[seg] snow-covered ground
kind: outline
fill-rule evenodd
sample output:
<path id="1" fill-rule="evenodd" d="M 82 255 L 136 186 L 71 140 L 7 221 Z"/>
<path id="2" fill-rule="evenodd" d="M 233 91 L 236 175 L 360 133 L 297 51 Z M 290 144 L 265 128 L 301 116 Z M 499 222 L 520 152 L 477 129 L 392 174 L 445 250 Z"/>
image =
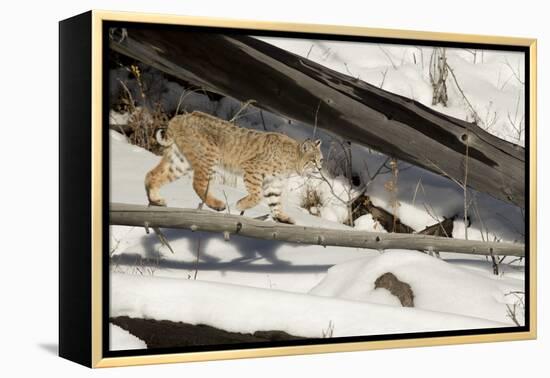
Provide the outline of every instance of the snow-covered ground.
<path id="1" fill-rule="evenodd" d="M 327 337 L 515 326 L 510 310 L 519 324 L 524 321 L 521 306 L 525 272 L 522 261 L 503 260 L 495 277 L 491 261 L 483 257 L 445 253 L 439 259 L 415 251 L 393 250 L 383 252 L 356 248 L 307 246 L 234 236 L 227 243 L 221 235 L 181 230 L 163 230 L 175 253 L 171 253 L 153 233 L 147 235 L 143 228 L 111 226 L 111 316 L 130 316 L 209 325 L 235 332 L 252 332 L 260 330 L 281 330 L 298 336 Z M 427 71 L 431 48 L 261 38 L 266 41 L 345 73 L 431 106 L 431 88 Z M 453 237 L 465 237 L 463 191 L 453 182 L 421 169 L 399 161 L 398 191 L 389 191 L 387 184 L 393 175 L 386 169 L 372 181 L 367 176 L 377 170 L 387 157 L 362 146 L 351 144 L 352 169 L 368 186 L 367 193 L 374 204 L 392 212 L 392 203 L 398 202 L 397 214 L 402 222 L 418 231 L 443 219 L 455 216 Z M 524 142 L 509 122 L 523 117 L 523 86 L 512 70 L 523 73 L 523 61 L 519 53 L 476 51 L 476 63 L 472 51 L 448 49 L 447 56 L 461 87 L 480 116 L 487 114 L 487 130 L 520 145 Z M 342 203 L 358 191 L 339 168 L 344 153 L 334 136 L 317 129 L 316 137 L 323 139 L 323 153 L 332 170 L 328 182 L 292 177 L 288 183 L 283 202 L 286 211 L 301 225 L 346 229 L 347 207 Z M 129 144 L 121 134 L 111 131 L 111 202 L 147 204 L 143 182 L 146 173 L 158 163 L 159 157 L 139 147 Z M 521 209 L 471 190 L 472 206 L 468 239 L 515 241 L 524 240 L 524 221 Z M 151 76 L 162 89 L 160 99 L 166 110 L 201 110 L 229 120 L 242 105 L 231 97 L 212 102 L 203 94 L 183 91 L 182 87 L 152 72 Z M 240 126 L 285 133 L 297 139 L 311 137 L 311 127 L 250 106 L 237 121 Z M 196 208 L 200 201 L 191 186 L 191 177 L 184 177 L 162 188 L 161 192 L 171 207 Z M 389 271 L 411 286 L 415 299 L 415 308 L 404 308 L 388 290 L 374 287 L 374 280 Z M 235 202 L 246 194 L 242 180 L 220 171 L 212 188 L 219 198 L 227 197 L 230 212 L 236 213 Z M 449 107 L 435 106 L 436 110 L 465 119 L 472 116 L 471 110 L 449 80 Z M 112 350 L 144 347 L 119 329 L 111 330 Z M 307 189 L 316 191 L 322 201 L 314 216 L 300 206 Z M 355 220 L 355 230 L 385 231 L 369 214 Z M 268 205 L 263 203 L 245 214 L 252 217 L 269 213 Z M 124 117 L 113 112 L 111 122 L 125 123 Z M 136 84 L 128 80 L 130 89 Z M 123 77 L 121 70 L 113 73 Z"/>
<path id="2" fill-rule="evenodd" d="M 115 325 L 110 324 L 109 331 L 110 341 L 110 345 L 112 350 L 121 350 L 142 349 L 146 349 L 147 345 L 143 341 L 121 328 Z"/>

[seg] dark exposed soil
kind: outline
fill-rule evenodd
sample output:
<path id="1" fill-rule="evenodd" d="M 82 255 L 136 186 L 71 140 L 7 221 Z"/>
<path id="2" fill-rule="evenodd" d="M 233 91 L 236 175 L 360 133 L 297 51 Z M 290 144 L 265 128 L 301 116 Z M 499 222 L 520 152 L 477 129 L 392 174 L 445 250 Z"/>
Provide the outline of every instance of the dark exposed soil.
<path id="1" fill-rule="evenodd" d="M 148 348 L 163 348 L 229 344 L 242 343 L 250 343 L 293 340 L 305 339 L 304 338 L 290 335 L 282 331 L 258 331 L 253 334 L 247 334 L 231 332 L 205 325 L 193 325 L 186 323 L 163 320 L 132 318 L 125 316 L 110 318 L 110 322 L 124 329 L 145 342 Z"/>

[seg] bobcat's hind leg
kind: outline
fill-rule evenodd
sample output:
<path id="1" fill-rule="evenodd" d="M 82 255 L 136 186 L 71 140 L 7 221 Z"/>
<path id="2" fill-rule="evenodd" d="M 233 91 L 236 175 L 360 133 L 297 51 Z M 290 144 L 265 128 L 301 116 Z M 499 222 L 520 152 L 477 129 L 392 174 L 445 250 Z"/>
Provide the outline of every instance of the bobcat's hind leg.
<path id="1" fill-rule="evenodd" d="M 215 210 L 219 211 L 223 211 L 226 207 L 225 202 L 220 200 L 213 196 L 210 192 L 210 181 L 212 176 L 213 170 L 213 164 L 209 166 L 207 165 L 199 165 L 194 167 L 193 188 L 197 194 L 206 205 Z"/>
<path id="2" fill-rule="evenodd" d="M 265 180 L 263 186 L 263 194 L 270 208 L 273 219 L 277 221 L 282 223 L 295 224 L 295 221 L 283 212 L 281 201 L 281 197 L 284 187 L 283 182 L 278 177 L 274 177 Z"/>
<path id="3" fill-rule="evenodd" d="M 254 173 L 253 169 L 245 170 L 243 178 L 244 183 L 248 192 L 248 195 L 240 199 L 237 203 L 237 209 L 241 211 L 241 216 L 245 210 L 255 207 L 261 201 L 261 196 L 263 177 L 260 173 Z"/>
<path id="4" fill-rule="evenodd" d="M 145 180 L 145 187 L 147 195 L 149 201 L 149 205 L 156 206 L 166 206 L 166 202 L 159 193 L 161 187 L 179 178 L 190 170 L 189 164 L 181 153 L 173 146 L 170 150 L 166 151 L 163 157 L 157 166 L 147 173 Z"/>

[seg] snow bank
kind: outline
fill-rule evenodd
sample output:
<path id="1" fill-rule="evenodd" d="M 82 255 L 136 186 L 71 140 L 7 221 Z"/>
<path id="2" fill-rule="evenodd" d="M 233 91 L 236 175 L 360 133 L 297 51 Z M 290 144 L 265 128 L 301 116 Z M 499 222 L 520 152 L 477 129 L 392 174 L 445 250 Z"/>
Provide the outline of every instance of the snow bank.
<path id="1" fill-rule="evenodd" d="M 113 324 L 109 324 L 109 338 L 110 336 L 109 346 L 110 350 L 122 350 L 143 349 L 147 349 L 147 346 L 145 342 L 120 327 Z"/>
<path id="2" fill-rule="evenodd" d="M 382 226 L 379 222 L 374 220 L 371 214 L 366 214 L 354 220 L 354 225 L 356 230 L 361 230 L 371 232 L 381 232 L 383 233 L 387 232 Z"/>
<path id="3" fill-rule="evenodd" d="M 380 289 L 375 289 L 374 284 L 375 280 L 386 272 L 391 272 L 400 280 L 410 285 L 414 294 L 415 308 L 432 311 L 458 314 L 506 323 L 514 325 L 513 321 L 508 317 L 506 304 L 513 304 L 515 297 L 506 294 L 524 290 L 522 281 L 501 279 L 480 275 L 419 252 L 394 250 L 386 252 L 376 257 L 363 258 L 337 265 L 329 269 L 327 276 L 315 287 L 310 292 L 311 294 L 367 302 L 380 302 Z"/>
<path id="4" fill-rule="evenodd" d="M 150 277 L 138 275 L 111 274 L 111 316 L 124 316 L 186 322 L 192 324 L 205 324 L 232 332 L 252 333 L 261 330 L 281 330 L 293 335 L 316 338 L 322 337 L 330 331 L 333 337 L 467 329 L 501 327 L 507 324 L 469 317 L 427 311 L 419 309 L 403 308 L 332 298 L 241 286 L 200 281 Z"/>

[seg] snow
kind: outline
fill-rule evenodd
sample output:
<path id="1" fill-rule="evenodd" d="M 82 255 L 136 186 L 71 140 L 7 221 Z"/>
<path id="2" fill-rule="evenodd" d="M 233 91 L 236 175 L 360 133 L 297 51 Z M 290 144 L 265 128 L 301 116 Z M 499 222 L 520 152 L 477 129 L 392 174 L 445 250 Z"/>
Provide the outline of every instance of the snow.
<path id="1" fill-rule="evenodd" d="M 357 301 L 372 302 L 371 297 L 380 289 L 375 289 L 374 281 L 384 273 L 391 272 L 400 280 L 409 284 L 414 294 L 415 308 L 433 311 L 457 314 L 513 324 L 512 320 L 507 316 L 506 305 L 513 303 L 510 293 L 524 290 L 522 281 L 510 278 L 505 279 L 492 277 L 488 274 L 478 274 L 419 252 L 394 250 L 387 251 L 379 256 L 360 259 L 337 265 L 329 269 L 327 276 L 315 287 L 310 292 L 311 294 L 334 297 Z"/>
<path id="2" fill-rule="evenodd" d="M 109 344 L 111 350 L 122 350 L 143 349 L 148 348 L 144 341 L 136 337 L 120 327 L 113 324 L 109 324 L 109 335 L 110 339 Z"/>
<path id="3" fill-rule="evenodd" d="M 256 331 L 282 330 L 292 335 L 315 338 L 321 338 L 328 328 L 333 325 L 332 337 L 400 333 L 404 333 L 414 329 L 421 332 L 461 329 L 490 328 L 507 326 L 502 323 L 451 314 L 443 314 L 411 308 L 399 308 L 371 303 L 320 297 L 276 290 L 263 289 L 201 281 L 172 279 L 123 274 L 112 274 L 111 279 L 112 284 L 111 299 L 111 316 L 125 316 L 185 322 L 191 324 L 205 324 L 232 332 L 252 333 Z"/>
<path id="4" fill-rule="evenodd" d="M 302 245 L 232 236 L 230 242 L 217 234 L 165 229 L 164 233 L 175 253 L 169 252 L 154 233 L 147 234 L 143 228 L 111 226 L 111 316 L 123 315 L 208 325 L 236 332 L 254 332 L 258 330 L 282 330 L 292 334 L 309 337 L 367 335 L 514 326 L 509 310 L 523 301 L 525 273 L 523 261 L 508 259 L 499 265 L 499 274 L 494 276 L 492 262 L 484 257 L 441 252 L 441 260 L 416 251 L 395 250 L 382 252 L 354 248 Z M 242 127 L 280 132 L 299 140 L 314 137 L 321 139 L 326 168 L 325 177 L 290 177 L 282 197 L 284 209 L 300 225 L 347 230 L 348 201 L 364 189 L 373 204 L 396 214 L 402 222 L 419 231 L 446 218 L 453 218 L 453 238 L 465 238 L 464 191 L 455 183 L 438 175 L 400 161 L 397 178 L 383 165 L 387 156 L 351 142 L 351 167 L 346 167 L 346 152 L 338 138 L 318 128 L 313 136 L 311 126 L 249 105 L 236 122 Z M 462 98 L 456 85 L 449 78 L 449 107 L 431 106 L 431 88 L 427 69 L 431 48 L 423 47 L 318 41 L 261 37 L 266 41 L 348 75 L 356 77 L 395 93 L 413 98 L 443 113 L 471 120 L 472 111 Z M 449 63 L 487 131 L 516 143 L 523 144 L 523 135 L 516 135 L 509 121 L 523 118 L 523 86 L 511 70 L 523 71 L 523 57 L 518 53 L 493 51 L 478 52 L 475 64 L 471 53 L 463 49 L 447 49 Z M 160 158 L 141 148 L 130 144 L 117 131 L 110 131 L 111 181 L 110 201 L 146 205 L 144 175 L 157 164 Z M 478 240 L 524 241 L 524 216 L 521 209 L 470 189 L 470 201 L 468 238 Z M 231 119 L 243 105 L 237 100 L 227 97 L 214 101 L 201 93 L 184 90 L 179 84 L 168 80 L 154 70 L 143 70 L 143 76 L 158 88 L 158 100 L 167 111 L 203 111 L 225 119 Z M 218 198 L 227 199 L 229 213 L 238 214 L 235 203 L 246 194 L 242 179 L 227 172 L 218 171 L 211 189 Z M 197 208 L 200 202 L 191 185 L 192 176 L 186 176 L 162 188 L 161 192 L 170 207 Z M 388 271 L 410 285 L 414 293 L 415 308 L 402 308 L 398 299 L 385 289 L 374 289 L 374 281 Z M 112 327 L 112 350 L 138 346 L 140 341 L 129 339 L 123 330 Z M 354 230 L 385 232 L 369 213 L 355 219 Z M 122 76 L 131 91 L 137 91 L 137 84 L 122 70 L 112 70 L 111 81 Z M 268 204 L 262 203 L 244 215 L 254 217 L 270 214 Z M 315 192 L 319 202 L 306 209 L 301 207 L 307 192 Z M 128 116 L 111 111 L 112 124 L 124 124 Z M 351 185 L 349 171 L 361 178 L 361 187 Z M 396 191 L 388 191 L 387 183 L 396 178 Z M 523 314 L 518 311 L 516 321 L 523 322 Z M 380 168 L 380 174 L 371 177 Z"/>
<path id="5" fill-rule="evenodd" d="M 354 220 L 354 226 L 355 230 L 362 230 L 372 232 L 386 232 L 382 226 L 381 227 L 380 223 L 374 220 L 371 214 L 366 214 Z"/>
<path id="6" fill-rule="evenodd" d="M 510 326 L 512 321 L 507 316 L 506 303 L 514 304 L 516 297 L 504 295 L 509 291 L 523 291 L 523 266 L 501 265 L 501 276 L 493 279 L 491 265 L 483 257 L 443 254 L 446 262 L 414 251 L 393 251 L 382 253 L 354 248 L 299 245 L 235 236 L 226 242 L 221 235 L 183 230 L 163 230 L 175 253 L 170 252 L 153 233 L 147 235 L 142 228 L 111 226 L 111 316 L 123 315 L 209 325 L 237 332 L 253 332 L 257 330 L 281 330 L 301 336 L 318 337 L 334 324 L 333 336 L 397 333 Z M 147 204 L 142 179 L 160 158 L 138 147 L 128 144 L 120 134 L 111 131 L 112 180 L 111 201 Z M 402 308 L 398 300 L 385 289 L 373 289 L 374 279 L 387 271 L 391 271 L 414 288 L 416 309 Z M 171 206 L 196 208 L 200 201 L 191 188 L 191 177 L 184 177 L 161 190 Z M 310 215 L 306 210 L 287 204 L 287 209 L 299 224 L 345 229 L 349 227 L 337 222 Z M 213 190 L 225 192 L 233 213 L 236 201 L 245 194 L 243 188 L 217 184 Z M 380 226 L 375 226 L 369 214 L 356 220 L 356 229 L 370 228 L 380 232 Z M 261 204 L 244 216 L 254 216 L 268 214 L 268 206 Z"/>

